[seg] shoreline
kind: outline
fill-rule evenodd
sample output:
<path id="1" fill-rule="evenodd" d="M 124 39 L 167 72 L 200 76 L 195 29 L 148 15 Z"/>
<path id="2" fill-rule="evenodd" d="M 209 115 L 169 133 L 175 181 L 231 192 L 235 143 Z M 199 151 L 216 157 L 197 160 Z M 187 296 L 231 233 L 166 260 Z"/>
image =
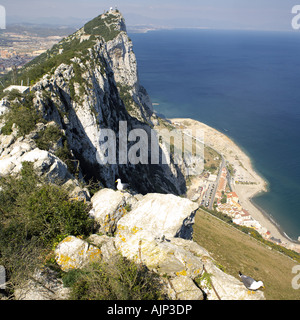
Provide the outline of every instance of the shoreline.
<path id="1" fill-rule="evenodd" d="M 235 180 L 241 179 L 242 183 L 234 183 L 232 187 L 233 191 L 235 191 L 239 198 L 240 203 L 244 209 L 248 211 L 251 217 L 260 223 L 262 227 L 266 228 L 270 232 L 270 236 L 280 240 L 279 246 L 280 245 L 296 251 L 300 252 L 300 242 L 290 238 L 277 222 L 273 219 L 272 215 L 268 213 L 257 205 L 253 199 L 258 195 L 269 191 L 269 183 L 264 179 L 255 171 L 251 158 L 243 148 L 239 146 L 231 139 L 223 133 L 199 121 L 188 118 L 172 118 L 168 119 L 173 125 L 190 129 L 199 129 L 204 131 L 204 138 L 205 144 L 213 149 L 223 156 L 228 163 L 232 165 L 236 172 L 235 175 Z"/>
<path id="2" fill-rule="evenodd" d="M 250 198 L 249 197 L 249 201 L 253 204 L 251 205 L 255 206 L 270 222 L 271 223 L 276 227 L 278 231 L 281 235 L 281 236 L 285 238 L 289 241 L 295 244 L 300 244 L 300 241 L 295 240 L 289 237 L 279 224 L 275 221 L 271 214 L 268 213 L 258 205 L 254 202 L 253 198 L 255 198 L 256 194 L 254 197 Z"/>

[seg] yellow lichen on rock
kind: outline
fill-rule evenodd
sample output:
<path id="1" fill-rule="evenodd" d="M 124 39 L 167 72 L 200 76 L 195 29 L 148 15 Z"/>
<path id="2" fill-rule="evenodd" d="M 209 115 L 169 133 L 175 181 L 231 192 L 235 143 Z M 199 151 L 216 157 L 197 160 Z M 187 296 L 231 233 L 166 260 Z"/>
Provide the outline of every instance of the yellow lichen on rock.
<path id="1" fill-rule="evenodd" d="M 55 258 L 57 263 L 63 271 L 67 271 L 76 268 L 80 268 L 87 264 L 88 262 L 98 260 L 96 259 L 101 259 L 101 250 L 93 245 L 89 245 L 86 241 L 72 236 L 67 237 L 67 238 L 60 242 L 55 251 Z"/>
<path id="2" fill-rule="evenodd" d="M 62 239 L 62 242 L 68 242 L 72 241 L 73 237 L 71 236 L 66 237 L 63 241 Z"/>
<path id="3" fill-rule="evenodd" d="M 177 276 L 182 275 L 183 276 L 187 276 L 187 271 L 185 270 L 181 270 L 183 271 L 177 272 L 176 273 Z"/>
<path id="4" fill-rule="evenodd" d="M 140 230 L 142 229 L 140 228 L 139 228 L 135 226 L 134 226 L 131 231 L 134 235 L 135 234 Z"/>
<path id="5" fill-rule="evenodd" d="M 60 265 L 62 270 L 65 271 L 75 268 L 76 264 L 76 261 L 69 256 L 63 254 L 59 254 L 55 256 L 57 264 Z"/>
<path id="6" fill-rule="evenodd" d="M 93 262 L 94 262 L 101 258 L 101 250 L 99 248 L 93 247 L 94 248 L 90 248 L 87 253 L 90 261 Z"/>

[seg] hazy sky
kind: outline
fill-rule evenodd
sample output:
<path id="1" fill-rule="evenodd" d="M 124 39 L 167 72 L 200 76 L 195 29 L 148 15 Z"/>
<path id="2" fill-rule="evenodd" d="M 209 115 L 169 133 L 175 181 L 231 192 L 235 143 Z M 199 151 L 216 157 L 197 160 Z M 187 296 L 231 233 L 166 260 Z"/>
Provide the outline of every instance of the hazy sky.
<path id="1" fill-rule="evenodd" d="M 230 28 L 241 29 L 292 30 L 291 25 L 292 16 L 291 11 L 294 5 L 300 4 L 300 0 L 184 0 L 146 0 L 72 0 L 0 0 L 0 4 L 6 8 L 7 19 L 7 23 L 26 22 L 50 22 L 55 23 L 55 22 L 68 24 L 76 22 L 80 24 L 98 15 L 111 6 L 116 6 L 120 9 L 124 16 L 128 25 L 141 24 L 152 24 L 158 26 L 187 27 L 208 27 L 222 29 Z"/>

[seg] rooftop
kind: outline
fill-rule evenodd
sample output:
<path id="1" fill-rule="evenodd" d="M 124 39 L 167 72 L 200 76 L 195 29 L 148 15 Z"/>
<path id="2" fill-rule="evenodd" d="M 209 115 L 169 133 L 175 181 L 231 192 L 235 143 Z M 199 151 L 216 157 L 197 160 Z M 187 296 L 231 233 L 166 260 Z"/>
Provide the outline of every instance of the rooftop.
<path id="1" fill-rule="evenodd" d="M 9 91 L 9 92 L 13 90 L 16 90 L 20 92 L 20 93 L 24 93 L 28 91 L 29 91 L 29 87 L 27 86 L 26 86 L 10 85 L 10 86 L 6 88 L 3 90 L 4 92 Z"/>

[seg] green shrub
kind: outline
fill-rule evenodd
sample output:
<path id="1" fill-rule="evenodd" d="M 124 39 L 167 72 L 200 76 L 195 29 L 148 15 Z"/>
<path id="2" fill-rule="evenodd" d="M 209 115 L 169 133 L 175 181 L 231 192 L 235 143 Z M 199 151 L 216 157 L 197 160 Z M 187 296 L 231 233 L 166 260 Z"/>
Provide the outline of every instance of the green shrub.
<path id="1" fill-rule="evenodd" d="M 1 133 L 7 135 L 12 132 L 12 125 L 16 124 L 19 130 L 18 136 L 22 136 L 30 133 L 34 129 L 36 124 L 40 121 L 42 121 L 42 117 L 38 114 L 37 110 L 33 107 L 33 99 L 34 95 L 31 93 L 24 95 L 13 93 L 10 111 L 6 114 L 4 116 L 5 121 L 5 125 L 2 129 Z"/>
<path id="2" fill-rule="evenodd" d="M 84 29 L 84 30 L 87 34 L 96 35 L 100 35 L 105 39 L 103 40 L 108 41 L 113 39 L 121 32 L 115 28 L 113 24 L 117 22 L 117 18 L 113 15 L 108 15 L 106 19 L 102 19 L 100 14 L 98 17 L 97 17 L 85 24 Z"/>
<path id="3" fill-rule="evenodd" d="M 15 89 L 14 89 L 10 91 L 9 92 L 7 96 L 7 99 L 10 101 L 12 101 L 16 99 L 21 99 L 22 97 L 22 93 L 19 93 L 21 92 Z"/>
<path id="4" fill-rule="evenodd" d="M 58 234 L 87 235 L 92 231 L 93 221 L 89 218 L 87 206 L 82 202 L 69 202 L 68 192 L 61 187 L 43 182 L 33 171 L 33 164 L 24 162 L 20 179 L 13 177 L 1 178 L 0 185 L 3 189 L 0 194 L 0 199 L 2 206 L 4 212 L 9 213 L 9 222 L 21 225 L 26 229 L 26 235 L 29 240 L 32 236 L 37 236 L 46 244 L 52 241 Z"/>
<path id="5" fill-rule="evenodd" d="M 63 139 L 63 146 L 58 149 L 55 153 L 56 156 L 60 159 L 67 165 L 69 172 L 71 172 L 73 174 L 77 174 L 78 172 L 78 161 L 72 161 L 72 157 L 73 158 L 68 145 L 67 139 L 64 136 Z"/>
<path id="6" fill-rule="evenodd" d="M 14 285 L 25 279 L 38 266 L 40 266 L 45 256 L 52 248 L 53 244 L 60 235 L 65 234 L 80 235 L 87 236 L 93 232 L 94 221 L 90 219 L 88 213 L 89 209 L 87 205 L 82 202 L 70 202 L 67 191 L 62 188 L 52 184 L 48 184 L 35 174 L 32 163 L 24 162 L 20 177 L 4 177 L 0 178 L 0 201 L 1 205 L 0 210 L 0 265 L 4 265 L 7 271 L 9 279 Z"/>
<path id="7" fill-rule="evenodd" d="M 39 132 L 36 138 L 36 144 L 39 149 L 44 150 L 50 150 L 63 136 L 63 135 L 60 129 L 55 125 L 51 125 L 51 126 L 46 127 L 44 131 Z"/>
<path id="8" fill-rule="evenodd" d="M 129 92 L 131 90 L 130 86 L 125 86 L 118 84 L 117 85 L 117 86 L 119 90 L 119 95 L 124 104 L 127 111 L 130 112 L 134 110 L 134 107 L 138 108 L 137 104 L 136 103 Z"/>
<path id="9" fill-rule="evenodd" d="M 116 257 L 111 259 L 108 263 L 100 262 L 96 262 L 92 263 L 80 270 L 71 270 L 63 276 L 63 281 L 65 285 L 70 287 L 71 291 L 70 299 L 75 300 L 155 300 L 163 298 L 159 276 L 155 273 L 150 271 L 144 266 L 140 266 L 119 255 Z"/>

